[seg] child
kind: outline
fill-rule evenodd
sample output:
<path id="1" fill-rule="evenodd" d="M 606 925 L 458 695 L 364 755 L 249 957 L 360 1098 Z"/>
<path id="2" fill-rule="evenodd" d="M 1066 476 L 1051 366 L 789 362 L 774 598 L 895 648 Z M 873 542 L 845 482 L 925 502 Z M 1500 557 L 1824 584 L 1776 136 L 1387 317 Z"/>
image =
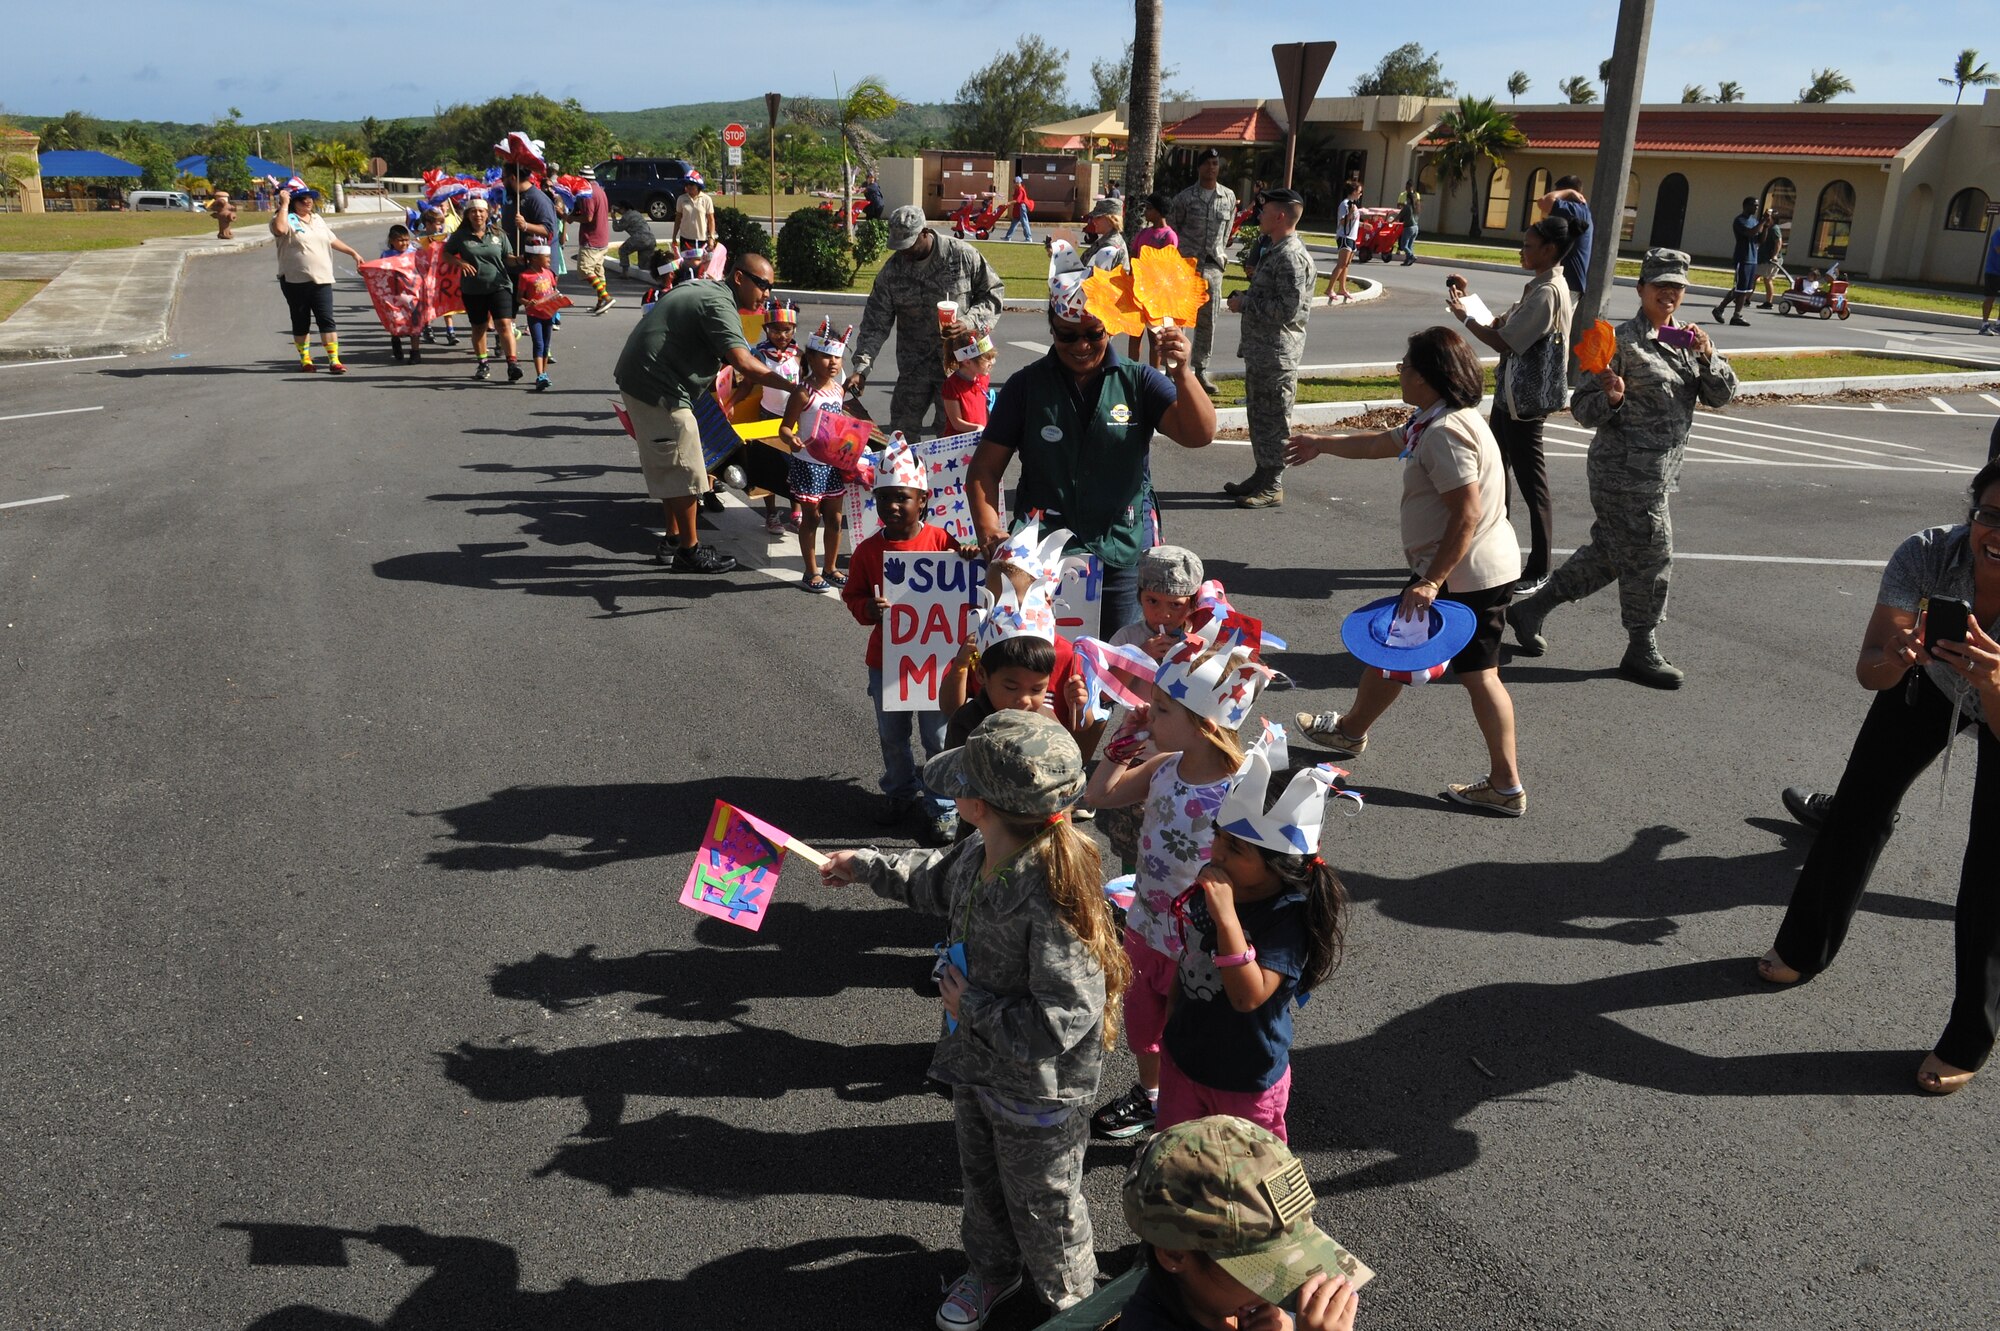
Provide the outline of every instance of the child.
<path id="1" fill-rule="evenodd" d="M 1133 646 L 1142 649 L 1157 663 L 1186 639 L 1188 622 L 1195 608 L 1196 594 L 1205 577 L 1200 557 L 1183 547 L 1156 546 L 1141 556 L 1137 569 L 1141 618 L 1120 629 L 1110 640 L 1113 646 Z M 1120 860 L 1121 873 L 1134 873 L 1142 818 L 1140 805 L 1101 810 L 1096 822 Z M 1122 730 L 1125 717 L 1121 708 L 1105 724 L 1113 734 Z"/>
<path id="2" fill-rule="evenodd" d="M 765 310 L 762 337 L 752 348 L 752 355 L 794 383 L 799 382 L 801 354 L 794 340 L 798 315 L 796 304 L 789 300 L 773 298 Z M 760 393 L 758 404 L 762 419 L 782 419 L 789 404 L 789 395 L 777 389 L 747 383 L 738 391 L 737 405 Z M 787 529 L 779 512 L 777 495 L 767 492 L 764 496 L 766 533 L 773 539 L 782 539 Z M 791 515 L 790 530 L 799 529 L 795 509 Z"/>
<path id="3" fill-rule="evenodd" d="M 392 225 L 387 236 L 387 246 L 378 257 L 387 258 L 410 251 L 416 244 L 408 228 L 403 225 Z M 405 358 L 402 336 L 392 335 L 390 339 L 392 356 L 392 361 L 401 363 Z M 411 363 L 421 362 L 420 348 L 415 338 L 412 338 L 407 357 Z"/>
<path id="4" fill-rule="evenodd" d="M 1272 775 L 1288 762 L 1283 728 L 1266 722 L 1266 735 L 1250 751 L 1216 817 L 1209 862 L 1173 906 L 1179 938 L 1178 993 L 1164 1033 L 1157 1129 L 1217 1112 L 1245 1118 L 1288 1140 L 1285 1117 L 1291 1082 L 1292 999 L 1312 993 L 1338 964 L 1343 938 L 1344 892 L 1336 874 L 1321 856 L 1321 828 L 1336 769 L 1320 766 L 1297 774 L 1268 813 L 1264 803 Z"/>
<path id="5" fill-rule="evenodd" d="M 958 827 L 950 800 L 926 793 L 909 752 L 913 722 L 926 757 L 933 757 L 944 749 L 945 715 L 942 711 L 886 711 L 883 705 L 882 623 L 890 606 L 883 591 L 883 558 L 890 552 L 938 552 L 958 549 L 947 531 L 922 522 L 931 498 L 923 465 L 906 444 L 886 450 L 878 461 L 874 497 L 882 529 L 855 547 L 842 597 L 857 622 L 871 626 L 865 657 L 885 771 L 880 784 L 886 800 L 877 824 L 886 827 L 901 822 L 922 800 L 927 815 L 921 841 L 934 846 L 949 845 Z M 977 554 L 961 548 L 960 554 Z"/>
<path id="6" fill-rule="evenodd" d="M 1138 1085 L 1093 1115 L 1093 1132 L 1112 1141 L 1138 1136 L 1152 1126 L 1160 1091 L 1161 1042 L 1175 986 L 1175 959 L 1181 947 L 1172 907 L 1209 857 L 1215 816 L 1244 757 L 1235 732 L 1272 672 L 1256 660 L 1253 647 L 1229 640 L 1212 645 L 1197 636 L 1172 652 L 1156 673 L 1149 708 L 1134 712 L 1091 780 L 1087 801 L 1099 809 L 1144 804 L 1137 883 L 1126 921 L 1125 948 L 1132 961 L 1134 982 L 1124 1001 L 1127 1041 L 1138 1063 Z M 1120 751 L 1138 739 L 1145 741 L 1140 752 L 1128 760 Z"/>
<path id="7" fill-rule="evenodd" d="M 458 225 L 456 212 L 447 212 L 435 205 L 425 205 L 420 212 L 415 237 L 426 246 L 440 245 Z M 444 334 L 447 345 L 457 345 L 457 339 L 452 313 L 446 313 L 443 317 Z M 428 324 L 422 332 L 422 342 L 435 344 L 436 338 Z M 411 359 L 416 360 L 414 345 Z"/>
<path id="8" fill-rule="evenodd" d="M 1121 1189 L 1124 1217 L 1142 1245 L 1145 1274 L 1119 1318 L 1120 1331 L 1198 1331 L 1231 1325 L 1250 1331 L 1353 1331 L 1360 1289 L 1375 1273 L 1312 1222 L 1315 1199 L 1304 1168 L 1281 1140 L 1240 1118 L 1217 1115 L 1162 1130 L 1134 1159 Z M 1296 1314 L 1285 1313 L 1277 1305 L 1295 1300 Z"/>
<path id="9" fill-rule="evenodd" d="M 1356 179 L 1345 183 L 1337 208 L 1335 226 L 1338 249 L 1334 272 L 1329 278 L 1327 292 L 1329 301 L 1335 303 L 1348 301 L 1347 278 L 1350 265 L 1357 246 L 1361 213 L 1362 183 Z"/>
<path id="10" fill-rule="evenodd" d="M 1059 528 L 1042 537 L 1038 519 L 1031 518 L 995 550 L 989 566 L 979 631 L 963 647 L 939 686 L 940 706 L 952 719 L 946 742 L 949 748 L 954 734 L 962 738 L 992 712 L 1006 710 L 1045 710 L 1067 728 L 1087 753 L 1094 748 L 1099 731 L 1086 714 L 1087 688 L 1070 644 L 1056 632 L 1051 601 L 1059 581 L 1062 555 L 1072 533 Z"/>
<path id="11" fill-rule="evenodd" d="M 788 488 L 800 506 L 799 539 L 805 574 L 804 590 L 820 594 L 846 585 L 847 579 L 837 568 L 845 481 L 830 465 L 815 461 L 802 451 L 802 439 L 810 437 L 820 410 L 839 410 L 847 398 L 840 371 L 852 325 L 838 339 L 832 334 L 830 319 L 824 317 L 819 329 L 806 337 L 801 376 L 806 392 L 790 396 L 779 432 L 780 442 L 793 452 L 788 474 Z M 824 568 L 815 546 L 824 523 Z"/>
<path id="12" fill-rule="evenodd" d="M 530 243 L 523 250 L 525 266 L 518 283 L 521 308 L 527 320 L 536 375 L 532 391 L 546 391 L 550 383 L 546 369 L 553 361 L 550 343 L 554 319 L 559 309 L 574 302 L 558 291 L 556 276 L 550 269 L 551 246 L 544 243 Z"/>
<path id="13" fill-rule="evenodd" d="M 1028 1282 L 1043 1301 L 1060 1311 L 1094 1292 L 1096 1265 L 1090 1215 L 1080 1187 L 1088 1130 L 1082 1112 L 1096 1091 L 1105 1050 L 1116 1036 L 1108 1011 L 1129 976 L 1102 893 L 1097 850 L 1063 815 L 1083 786 L 1081 754 L 1058 724 L 1034 713 L 1005 712 L 985 720 L 965 746 L 932 759 L 923 770 L 927 784 L 954 797 L 961 816 L 978 830 L 953 850 L 886 858 L 876 851 L 839 852 L 821 872 L 825 883 L 865 882 L 876 894 L 949 919 L 951 952 L 963 947 L 963 968 L 945 961 L 938 976 L 947 1029 L 936 1048 L 929 1075 L 951 1086 L 963 1184 L 962 1230 L 970 1270 L 952 1286 L 935 1319 L 941 1331 L 978 1331 L 995 1306 Z"/>
<path id="14" fill-rule="evenodd" d="M 945 368 L 947 377 L 941 393 L 949 434 L 958 434 L 984 429 L 988 419 L 990 374 L 998 356 L 989 333 L 965 329 L 952 335 L 945 345 Z"/>
<path id="15" fill-rule="evenodd" d="M 1165 220 L 1170 199 L 1163 193 L 1156 192 L 1148 196 L 1145 205 L 1146 226 L 1135 233 L 1130 247 L 1132 253 L 1151 248 L 1178 248 L 1178 232 Z M 1140 354 L 1141 338 L 1135 334 L 1128 338 L 1128 359 L 1138 360 Z M 1153 356 L 1149 361 L 1157 366 L 1157 358 Z"/>

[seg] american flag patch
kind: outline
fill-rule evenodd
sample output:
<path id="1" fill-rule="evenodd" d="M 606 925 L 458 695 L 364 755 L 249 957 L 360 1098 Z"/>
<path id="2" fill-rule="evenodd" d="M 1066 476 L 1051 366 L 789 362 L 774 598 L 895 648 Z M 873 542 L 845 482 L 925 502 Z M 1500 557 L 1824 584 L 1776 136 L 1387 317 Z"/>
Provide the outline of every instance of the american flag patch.
<path id="1" fill-rule="evenodd" d="M 1316 1201 L 1303 1164 L 1295 1158 L 1282 1169 L 1264 1179 L 1260 1186 L 1281 1223 L 1288 1227 L 1302 1217 L 1310 1216 Z"/>

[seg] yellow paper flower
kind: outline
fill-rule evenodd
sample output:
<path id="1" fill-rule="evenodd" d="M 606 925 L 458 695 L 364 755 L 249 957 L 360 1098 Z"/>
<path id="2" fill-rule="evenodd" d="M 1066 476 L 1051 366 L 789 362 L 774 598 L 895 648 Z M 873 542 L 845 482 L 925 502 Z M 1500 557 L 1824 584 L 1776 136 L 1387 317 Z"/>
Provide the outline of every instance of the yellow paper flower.
<path id="1" fill-rule="evenodd" d="M 1146 332 L 1147 324 L 1145 314 L 1134 297 L 1132 277 L 1122 269 L 1093 268 L 1083 283 L 1087 312 L 1103 323 L 1109 333 L 1137 336 Z"/>
<path id="2" fill-rule="evenodd" d="M 1131 281 L 1133 292 L 1149 326 L 1158 326 L 1170 318 L 1176 325 L 1191 326 L 1195 323 L 1200 307 L 1208 302 L 1209 290 L 1194 261 L 1166 246 L 1143 249 L 1131 258 Z"/>
<path id="3" fill-rule="evenodd" d="M 1611 324 L 1603 320 L 1598 320 L 1578 339 L 1576 353 L 1580 367 L 1586 373 L 1597 374 L 1608 368 L 1617 348 L 1615 330 Z"/>

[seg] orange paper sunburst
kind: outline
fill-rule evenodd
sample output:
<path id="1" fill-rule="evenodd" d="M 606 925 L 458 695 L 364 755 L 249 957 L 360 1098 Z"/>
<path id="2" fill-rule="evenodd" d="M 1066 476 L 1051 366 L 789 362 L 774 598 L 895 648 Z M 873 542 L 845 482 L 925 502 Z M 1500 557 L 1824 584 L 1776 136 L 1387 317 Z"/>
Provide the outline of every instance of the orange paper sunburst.
<path id="1" fill-rule="evenodd" d="M 1195 263 L 1175 250 L 1163 246 L 1143 249 L 1131 259 L 1131 283 L 1135 299 L 1150 326 L 1157 326 L 1170 319 L 1177 325 L 1191 326 L 1195 323 L 1200 307 L 1208 302 L 1208 284 L 1202 279 Z"/>
<path id="2" fill-rule="evenodd" d="M 1617 348 L 1615 330 L 1611 324 L 1603 320 L 1598 320 L 1577 340 L 1576 355 L 1580 366 L 1586 373 L 1597 374 L 1608 369 Z"/>
<path id="3" fill-rule="evenodd" d="M 1102 322 L 1109 333 L 1117 335 L 1139 336 L 1147 330 L 1147 320 L 1134 295 L 1132 276 L 1122 269 L 1093 268 L 1082 283 L 1087 311 Z"/>

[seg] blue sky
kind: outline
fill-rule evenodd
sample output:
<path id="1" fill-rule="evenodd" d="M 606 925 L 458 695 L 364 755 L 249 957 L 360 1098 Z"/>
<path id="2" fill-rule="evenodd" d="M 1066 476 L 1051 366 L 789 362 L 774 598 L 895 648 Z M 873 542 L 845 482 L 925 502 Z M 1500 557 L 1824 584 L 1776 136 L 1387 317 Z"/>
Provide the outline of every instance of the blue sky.
<path id="1" fill-rule="evenodd" d="M 949 100 L 966 74 L 1028 31 L 1070 51 L 1072 96 L 1082 95 L 1091 59 L 1116 55 L 1131 31 L 1126 5 L 1064 6 L 1008 0 L 922 6 L 884 3 L 786 4 L 768 9 L 724 4 L 684 17 L 685 5 L 594 7 L 602 22 L 576 23 L 571 7 L 512 0 L 444 4 L 358 0 L 262 5 L 191 0 L 96 0 L 82 25 L 62 4 L 14 5 L 9 34 L 38 59 L 12 62 L 0 91 L 0 111 L 50 116 L 75 107 L 100 117 L 204 121 L 235 104 L 253 121 L 427 114 L 436 104 L 535 90 L 609 111 L 758 95 L 765 91 L 824 94 L 840 79 L 877 72 L 897 94 L 919 101 Z M 1396 24 L 1397 3 L 1347 8 L 1365 23 L 1334 17 L 1335 6 L 1291 0 L 1168 0 L 1165 61 L 1181 70 L 1177 83 L 1204 97 L 1276 96 L 1270 44 L 1331 36 L 1342 41 L 1323 90 L 1341 93 L 1387 49 L 1411 39 L 1437 51 L 1462 91 L 1502 96 L 1507 73 L 1521 67 L 1534 82 L 1525 102 L 1556 101 L 1555 84 L 1569 73 L 1591 76 L 1610 49 L 1616 4 L 1585 0 L 1575 8 L 1435 0 L 1420 23 Z M 1784 0 L 1757 6 L 1730 0 L 1665 0 L 1656 11 L 1647 78 L 1647 101 L 1677 101 L 1683 84 L 1737 80 L 1753 102 L 1791 102 L 1814 66 L 1837 66 L 1858 84 L 1852 102 L 1938 104 L 1952 95 L 1937 84 L 1961 48 L 1987 40 L 1986 58 L 2000 69 L 2000 35 L 1989 0 L 1869 6 L 1846 0 Z M 1083 16 L 1058 31 L 1045 27 L 1051 13 Z"/>

